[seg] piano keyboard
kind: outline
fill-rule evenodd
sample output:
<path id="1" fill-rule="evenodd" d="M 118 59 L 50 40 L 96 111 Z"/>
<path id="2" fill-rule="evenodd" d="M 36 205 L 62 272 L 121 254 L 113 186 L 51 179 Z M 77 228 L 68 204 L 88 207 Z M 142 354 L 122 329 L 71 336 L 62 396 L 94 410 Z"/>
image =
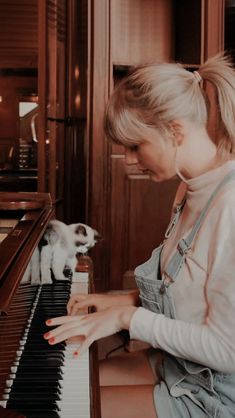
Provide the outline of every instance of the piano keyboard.
<path id="1" fill-rule="evenodd" d="M 70 281 L 56 282 L 52 285 L 33 286 L 21 285 L 7 318 L 0 318 L 1 333 L 0 352 L 0 396 L 0 404 L 5 408 L 15 410 L 29 418 L 90 418 L 89 352 L 86 353 L 75 359 L 72 354 L 78 349 L 78 343 L 60 343 L 51 347 L 42 335 L 49 330 L 45 323 L 46 319 L 57 316 L 66 315 L 66 306 L 71 293 L 88 293 L 88 273 L 74 273 L 72 284 Z M 26 325 L 23 333 L 20 337 L 18 324 L 24 321 Z M 14 358 L 8 374 L 5 365 L 14 354 Z M 14 353 L 15 342 L 18 337 L 19 346 Z"/>

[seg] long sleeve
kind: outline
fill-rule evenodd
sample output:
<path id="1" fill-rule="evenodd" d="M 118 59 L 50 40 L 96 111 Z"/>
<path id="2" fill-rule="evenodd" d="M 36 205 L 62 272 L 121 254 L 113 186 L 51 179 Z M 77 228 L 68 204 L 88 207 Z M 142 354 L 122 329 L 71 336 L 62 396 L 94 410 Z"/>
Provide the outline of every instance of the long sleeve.
<path id="1" fill-rule="evenodd" d="M 189 323 L 175 319 L 170 319 L 160 314 L 156 314 L 141 307 L 139 307 L 132 318 L 130 326 L 130 338 L 137 339 L 149 343 L 153 347 L 162 349 L 170 353 L 175 356 L 196 362 L 210 367 L 223 372 L 231 372 L 235 371 L 235 351 L 233 347 L 226 344 L 206 325 L 201 325 Z"/>
<path id="2" fill-rule="evenodd" d="M 162 349 L 176 356 L 202 364 L 223 372 L 235 372 L 235 331 L 234 327 L 235 315 L 235 195 L 235 185 L 233 181 L 233 185 L 220 196 L 205 221 L 205 225 L 201 229 L 191 254 L 180 272 L 180 276 L 174 286 L 174 296 L 177 315 L 177 319 L 170 319 L 161 314 L 157 314 L 140 307 L 133 315 L 130 326 L 130 338 L 138 339 L 149 343 L 154 347 Z"/>

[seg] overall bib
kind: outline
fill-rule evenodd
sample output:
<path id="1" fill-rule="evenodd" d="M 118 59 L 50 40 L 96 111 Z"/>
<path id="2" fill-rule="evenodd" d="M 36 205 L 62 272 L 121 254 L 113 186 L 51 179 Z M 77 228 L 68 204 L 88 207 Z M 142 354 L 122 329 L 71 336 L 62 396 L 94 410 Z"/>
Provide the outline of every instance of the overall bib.
<path id="1" fill-rule="evenodd" d="M 154 387 L 154 399 L 158 418 L 204 418 L 208 417 L 219 418 L 235 418 L 235 374 L 226 374 L 213 370 L 208 367 L 186 360 L 175 357 L 164 351 L 162 365 L 160 366 L 161 382 Z M 192 244 L 214 198 L 224 185 L 230 181 L 235 180 L 235 171 L 231 171 L 222 181 L 213 192 L 198 218 L 187 236 L 179 241 L 176 250 L 162 274 L 160 262 L 162 249 L 165 241 L 159 247 L 154 250 L 150 259 L 146 262 L 135 269 L 136 282 L 140 292 L 140 297 L 142 306 L 147 309 L 157 313 L 163 314 L 167 317 L 175 319 L 175 307 L 170 284 L 178 278 L 180 269 L 186 261 L 187 253 L 190 249 Z M 172 219 L 164 237 L 168 239 L 181 214 L 185 202 L 185 198 L 180 204 L 175 206 Z"/>

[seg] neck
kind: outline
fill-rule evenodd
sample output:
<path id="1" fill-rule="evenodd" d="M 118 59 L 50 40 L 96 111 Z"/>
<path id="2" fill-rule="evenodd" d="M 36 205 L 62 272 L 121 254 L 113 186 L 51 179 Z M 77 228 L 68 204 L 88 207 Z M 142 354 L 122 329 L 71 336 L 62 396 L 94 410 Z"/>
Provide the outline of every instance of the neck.
<path id="1" fill-rule="evenodd" d="M 217 153 L 217 148 L 216 146 L 209 137 L 206 131 L 202 132 L 197 132 L 192 136 L 187 138 L 185 142 L 182 146 L 182 156 L 181 161 L 178 166 L 179 170 L 182 175 L 182 177 L 188 180 L 201 175 L 219 166 L 222 162 Z"/>

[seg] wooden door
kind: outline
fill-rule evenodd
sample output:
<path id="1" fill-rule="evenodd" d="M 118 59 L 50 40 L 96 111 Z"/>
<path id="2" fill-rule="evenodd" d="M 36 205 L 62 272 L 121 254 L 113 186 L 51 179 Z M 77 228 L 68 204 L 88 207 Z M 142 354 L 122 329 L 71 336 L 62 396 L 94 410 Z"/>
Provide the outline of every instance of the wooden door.
<path id="1" fill-rule="evenodd" d="M 148 177 L 134 167 L 125 165 L 124 152 L 122 147 L 109 144 L 104 136 L 103 127 L 103 117 L 105 106 L 116 80 L 124 75 L 128 67 L 155 60 L 180 60 L 187 68 L 195 69 L 210 55 L 221 48 L 220 36 L 212 39 L 206 28 L 211 32 L 213 21 L 213 31 L 221 30 L 219 23 L 222 19 L 219 13 L 223 5 L 223 0 L 214 2 L 201 0 L 195 1 L 192 14 L 187 0 L 179 2 L 168 0 L 100 0 L 99 5 L 93 0 L 91 10 L 91 25 L 93 29 L 91 33 L 91 83 L 90 110 L 91 120 L 89 137 L 91 145 L 90 159 L 89 200 L 88 220 L 102 235 L 103 239 L 93 251 L 96 285 L 96 289 L 133 287 L 134 267 L 149 257 L 153 249 L 160 243 L 164 236 L 164 232 L 169 221 L 171 206 L 179 181 L 175 179 L 159 184 L 150 181 Z M 185 38 L 185 44 L 183 48 L 176 45 L 176 39 L 182 44 Z M 192 57 L 192 42 L 196 52 Z M 191 24 L 186 20 L 191 18 Z M 186 42 L 190 36 L 191 42 Z"/>
<path id="2" fill-rule="evenodd" d="M 66 0 L 43 0 L 39 2 L 39 67 L 38 86 L 39 98 L 39 141 L 38 164 L 39 173 L 38 186 L 38 191 L 48 191 L 51 195 L 53 203 L 57 203 L 57 217 L 63 217 L 62 206 L 64 194 L 64 152 L 65 130 L 65 90 L 66 76 L 65 72 L 66 66 Z"/>

